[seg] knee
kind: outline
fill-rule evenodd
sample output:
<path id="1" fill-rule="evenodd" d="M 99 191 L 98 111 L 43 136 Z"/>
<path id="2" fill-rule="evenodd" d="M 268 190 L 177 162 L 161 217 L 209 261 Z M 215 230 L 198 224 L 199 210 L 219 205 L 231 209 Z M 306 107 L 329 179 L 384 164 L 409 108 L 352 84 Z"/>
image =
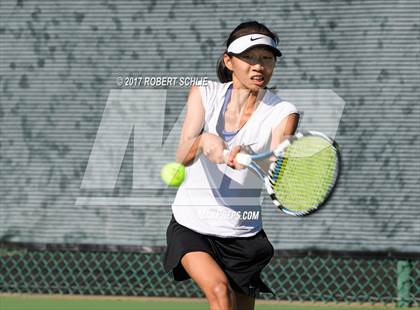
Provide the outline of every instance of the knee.
<path id="1" fill-rule="evenodd" d="M 216 282 L 211 288 L 211 294 L 214 299 L 218 300 L 227 299 L 231 299 L 231 290 L 227 282 L 223 281 L 219 281 L 221 282 Z"/>

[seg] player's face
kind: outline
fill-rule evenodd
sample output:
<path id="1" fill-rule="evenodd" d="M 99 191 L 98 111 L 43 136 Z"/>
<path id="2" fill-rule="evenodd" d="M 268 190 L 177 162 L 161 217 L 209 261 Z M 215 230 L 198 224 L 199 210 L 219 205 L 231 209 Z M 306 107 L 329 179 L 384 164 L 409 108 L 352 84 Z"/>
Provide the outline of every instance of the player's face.
<path id="1" fill-rule="evenodd" d="M 272 76 L 276 61 L 275 55 L 271 50 L 261 47 L 255 47 L 244 52 L 239 55 L 231 56 L 225 55 L 230 59 L 225 59 L 225 62 L 228 67 L 234 73 L 232 74 L 234 83 L 241 88 L 246 88 L 256 92 L 265 87 L 269 82 Z"/>

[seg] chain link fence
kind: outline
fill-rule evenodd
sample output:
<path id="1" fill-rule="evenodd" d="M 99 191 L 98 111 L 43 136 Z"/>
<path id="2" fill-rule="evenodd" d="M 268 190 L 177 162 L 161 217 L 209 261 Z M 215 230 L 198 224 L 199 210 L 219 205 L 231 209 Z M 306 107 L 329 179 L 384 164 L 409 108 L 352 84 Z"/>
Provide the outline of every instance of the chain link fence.
<path id="1" fill-rule="evenodd" d="M 90 251 L 15 249 L 2 247 L 0 254 L 0 292 L 21 293 L 100 295 L 195 297 L 203 297 L 201 291 L 191 280 L 180 282 L 173 281 L 171 275 L 165 272 L 161 260 L 162 253 Z M 262 273 L 263 278 L 277 295 L 263 294 L 259 298 L 296 301 L 351 302 L 394 303 L 400 306 L 420 306 L 420 260 L 400 260 L 389 258 L 338 257 L 331 255 L 308 255 L 299 257 L 285 256 L 278 252 Z"/>

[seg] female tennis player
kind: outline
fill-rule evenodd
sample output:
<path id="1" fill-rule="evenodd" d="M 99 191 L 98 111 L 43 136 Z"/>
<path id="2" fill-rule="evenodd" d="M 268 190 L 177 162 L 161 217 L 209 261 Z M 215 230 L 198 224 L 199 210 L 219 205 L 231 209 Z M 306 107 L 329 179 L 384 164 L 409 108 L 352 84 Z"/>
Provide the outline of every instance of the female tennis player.
<path id="1" fill-rule="evenodd" d="M 277 47 L 278 37 L 264 25 L 255 21 L 243 23 L 236 27 L 228 37 L 225 50 L 218 63 L 217 71 L 220 82 L 209 81 L 206 86 L 192 87 L 189 93 L 185 118 L 175 159 L 186 166 L 187 178 L 179 188 L 172 206 L 172 218 L 167 229 L 167 249 L 164 259 L 165 270 L 173 272 L 174 279 L 180 281 L 192 278 L 204 292 L 211 309 L 254 309 L 255 298 L 259 292 L 273 293 L 260 279 L 260 273 L 273 256 L 273 248 L 262 228 L 261 207 L 261 181 L 248 169 L 244 169 L 234 158 L 238 152 L 260 152 L 272 149 L 280 143 L 285 136 L 294 134 L 298 120 L 296 107 L 272 93 L 267 87 L 276 64 L 276 59 L 282 54 Z M 228 156 L 224 156 L 224 149 L 229 150 Z"/>

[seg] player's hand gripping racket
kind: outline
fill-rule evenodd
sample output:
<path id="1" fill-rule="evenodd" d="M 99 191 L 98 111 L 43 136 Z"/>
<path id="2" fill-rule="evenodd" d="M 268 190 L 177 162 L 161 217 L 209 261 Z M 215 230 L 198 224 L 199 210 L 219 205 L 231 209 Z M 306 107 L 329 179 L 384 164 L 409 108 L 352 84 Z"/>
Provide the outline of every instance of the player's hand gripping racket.
<path id="1" fill-rule="evenodd" d="M 313 131 L 309 131 L 305 133 L 299 133 L 283 141 L 277 148 L 272 151 L 254 155 L 242 153 L 237 153 L 236 158 L 237 162 L 254 170 L 259 177 L 264 180 L 267 191 L 274 203 L 281 210 L 287 214 L 297 216 L 305 216 L 317 210 L 324 204 L 331 194 L 338 180 L 341 160 L 338 146 L 333 140 L 321 133 Z M 276 160 L 271 163 L 267 174 L 256 164 L 255 160 L 268 158 L 274 155 Z M 230 152 L 225 149 L 225 155 Z"/>

